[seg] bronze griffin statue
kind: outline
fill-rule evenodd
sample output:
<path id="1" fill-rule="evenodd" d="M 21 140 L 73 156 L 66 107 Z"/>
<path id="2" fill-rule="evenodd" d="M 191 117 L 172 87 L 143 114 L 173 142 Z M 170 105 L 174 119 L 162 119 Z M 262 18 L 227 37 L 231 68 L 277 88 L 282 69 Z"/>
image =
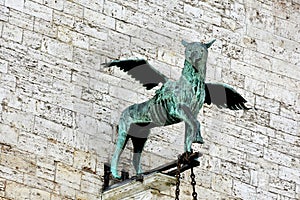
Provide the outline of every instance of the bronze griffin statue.
<path id="1" fill-rule="evenodd" d="M 142 83 L 147 90 L 151 89 L 161 83 L 163 83 L 162 87 L 156 91 L 155 96 L 148 101 L 138 104 L 131 105 L 122 112 L 119 123 L 116 148 L 111 161 L 111 169 L 112 175 L 116 178 L 120 178 L 117 171 L 120 156 L 129 138 L 132 140 L 134 150 L 133 163 L 137 174 L 142 174 L 141 163 L 141 154 L 148 136 L 152 127 L 165 126 L 181 122 L 185 122 L 185 135 L 184 148 L 185 152 L 192 152 L 192 143 L 204 143 L 200 131 L 200 124 L 197 119 L 197 115 L 204 103 L 210 104 L 212 103 L 221 108 L 228 108 L 233 110 L 244 109 L 249 109 L 245 105 L 246 100 L 232 88 L 226 84 L 209 83 L 205 83 L 206 71 L 206 65 L 208 53 L 208 48 L 213 44 L 215 40 L 208 43 L 191 42 L 181 41 L 185 48 L 185 57 L 184 66 L 181 77 L 176 81 L 172 81 L 149 65 L 147 61 L 142 59 L 138 60 L 114 60 L 105 64 L 108 67 L 116 66 L 123 70 Z"/>

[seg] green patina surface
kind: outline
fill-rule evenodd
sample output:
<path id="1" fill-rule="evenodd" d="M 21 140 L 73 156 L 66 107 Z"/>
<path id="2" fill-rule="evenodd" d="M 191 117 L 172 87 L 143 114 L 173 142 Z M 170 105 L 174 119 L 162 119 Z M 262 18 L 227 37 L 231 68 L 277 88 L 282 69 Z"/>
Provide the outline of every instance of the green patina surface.
<path id="1" fill-rule="evenodd" d="M 172 81 L 168 79 L 153 68 L 144 60 L 125 60 L 121 61 L 115 60 L 105 65 L 109 66 L 117 66 L 143 83 L 146 88 L 150 89 L 155 86 L 160 82 L 164 83 L 161 88 L 156 91 L 154 97 L 143 103 L 131 105 L 122 112 L 119 123 L 118 130 L 118 137 L 116 147 L 111 164 L 111 172 L 114 177 L 119 177 L 117 170 L 120 156 L 128 140 L 131 139 L 134 147 L 133 164 L 138 174 L 142 173 L 141 164 L 141 154 L 149 134 L 152 127 L 165 126 L 181 122 L 185 122 L 185 131 L 184 152 L 191 152 L 192 143 L 204 143 L 200 131 L 200 124 L 196 117 L 204 103 L 210 104 L 213 103 L 220 107 L 229 108 L 235 110 L 248 108 L 243 104 L 247 101 L 233 89 L 229 86 L 224 84 L 217 84 L 205 83 L 206 71 L 206 65 L 208 53 L 208 48 L 212 45 L 215 39 L 206 44 L 198 42 L 188 43 L 182 40 L 182 43 L 185 47 L 185 59 L 184 66 L 181 77 L 176 81 Z M 157 80 L 152 83 L 148 80 Z"/>

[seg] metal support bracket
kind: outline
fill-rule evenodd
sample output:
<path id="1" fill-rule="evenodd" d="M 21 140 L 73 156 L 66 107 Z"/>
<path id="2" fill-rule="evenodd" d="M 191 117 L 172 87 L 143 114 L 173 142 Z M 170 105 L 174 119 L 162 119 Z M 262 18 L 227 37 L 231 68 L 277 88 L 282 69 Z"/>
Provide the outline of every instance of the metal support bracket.
<path id="1" fill-rule="evenodd" d="M 143 182 L 144 175 L 145 176 L 154 173 L 160 172 L 161 173 L 166 175 L 173 176 L 175 177 L 177 169 L 177 160 L 168 163 L 160 166 L 151 170 L 145 172 L 141 174 L 129 178 L 129 172 L 122 170 L 121 175 L 121 179 L 113 179 L 110 170 L 110 165 L 107 163 L 104 164 L 104 177 L 103 175 L 104 181 L 102 192 L 103 192 L 127 183 L 134 180 L 137 181 Z M 192 167 L 196 167 L 200 165 L 200 163 L 197 159 L 202 156 L 202 154 L 198 152 L 197 152 L 190 154 L 184 153 L 178 156 L 182 158 L 184 157 L 186 158 L 182 160 L 182 166 L 180 170 L 180 174 L 181 173 L 192 168 Z M 186 156 L 189 155 L 188 157 Z"/>

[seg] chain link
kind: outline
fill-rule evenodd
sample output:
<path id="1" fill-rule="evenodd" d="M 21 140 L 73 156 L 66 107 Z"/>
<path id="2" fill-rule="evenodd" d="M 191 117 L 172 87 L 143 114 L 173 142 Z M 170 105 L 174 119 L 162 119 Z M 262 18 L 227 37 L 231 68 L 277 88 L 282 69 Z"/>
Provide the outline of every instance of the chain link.
<path id="1" fill-rule="evenodd" d="M 175 200 L 179 200 L 180 190 L 180 176 L 181 164 L 185 163 L 189 163 L 190 165 L 190 158 L 191 154 L 190 153 L 186 153 L 182 155 L 179 155 L 178 158 L 177 163 L 176 180 L 176 185 L 175 196 Z M 195 187 L 196 186 L 195 175 L 193 171 L 193 167 L 191 167 L 191 175 L 190 175 L 192 182 L 191 180 L 192 189 L 193 187 L 193 192 L 192 194 L 193 200 L 197 200 L 197 193 Z"/>

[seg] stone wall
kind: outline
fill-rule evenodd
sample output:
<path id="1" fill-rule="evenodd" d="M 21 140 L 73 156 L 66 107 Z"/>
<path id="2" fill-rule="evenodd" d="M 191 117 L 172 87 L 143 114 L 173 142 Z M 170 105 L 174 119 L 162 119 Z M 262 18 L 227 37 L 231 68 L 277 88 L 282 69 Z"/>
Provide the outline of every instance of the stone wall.
<path id="1" fill-rule="evenodd" d="M 179 78 L 184 59 L 181 38 L 190 41 L 208 41 L 214 38 L 218 39 L 209 51 L 207 80 L 231 84 L 245 97 L 254 109 L 246 112 L 240 111 L 220 110 L 213 106 L 205 106 L 198 118 L 202 125 L 202 133 L 205 140 L 205 145 L 194 145 L 195 149 L 204 153 L 200 166 L 196 170 L 197 191 L 200 199 L 279 199 L 300 199 L 300 62 L 300 4 L 299 0 L 228 0 L 182 1 L 131 0 L 0 0 L 0 199 L 84 199 L 88 200 L 101 199 L 103 164 L 110 161 L 116 138 L 116 127 L 120 113 L 126 106 L 146 100 L 153 95 L 154 91 L 147 91 L 137 82 L 126 74 L 116 69 L 104 69 L 101 63 L 112 59 L 129 58 L 147 58 L 150 64 L 172 79 Z M 146 170 L 175 159 L 183 150 L 183 123 L 165 128 L 154 128 L 143 153 L 143 166 Z M 122 155 L 120 167 L 134 172 L 130 162 L 132 156 L 130 143 Z M 182 199 L 190 199 L 191 186 L 182 184 Z M 174 196 L 174 187 L 165 194 Z M 183 179 L 189 181 L 188 172 Z"/>

